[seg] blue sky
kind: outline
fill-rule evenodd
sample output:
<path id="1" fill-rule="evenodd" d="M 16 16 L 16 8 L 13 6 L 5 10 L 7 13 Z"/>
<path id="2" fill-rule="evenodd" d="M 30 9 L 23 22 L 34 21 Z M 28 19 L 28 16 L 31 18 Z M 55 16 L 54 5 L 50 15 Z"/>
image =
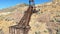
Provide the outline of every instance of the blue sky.
<path id="1" fill-rule="evenodd" d="M 24 3 L 28 3 L 29 0 L 0 0 L 0 9 L 7 8 L 13 6 L 17 4 Z M 49 2 L 51 0 L 35 0 L 35 4 L 41 4 L 45 2 Z"/>

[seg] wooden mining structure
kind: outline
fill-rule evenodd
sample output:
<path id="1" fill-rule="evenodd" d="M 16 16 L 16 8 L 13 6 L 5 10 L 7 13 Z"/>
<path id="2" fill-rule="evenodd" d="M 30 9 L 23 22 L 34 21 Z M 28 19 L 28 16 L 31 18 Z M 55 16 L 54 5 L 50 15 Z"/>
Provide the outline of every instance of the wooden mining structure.
<path id="1" fill-rule="evenodd" d="M 31 28 L 29 24 L 31 17 L 31 16 L 33 13 L 37 13 L 39 11 L 36 11 L 34 0 L 29 0 L 29 6 L 27 10 L 28 11 L 25 11 L 23 16 L 17 25 L 11 26 L 9 28 L 9 34 L 28 34 L 28 33 L 30 29 Z"/>

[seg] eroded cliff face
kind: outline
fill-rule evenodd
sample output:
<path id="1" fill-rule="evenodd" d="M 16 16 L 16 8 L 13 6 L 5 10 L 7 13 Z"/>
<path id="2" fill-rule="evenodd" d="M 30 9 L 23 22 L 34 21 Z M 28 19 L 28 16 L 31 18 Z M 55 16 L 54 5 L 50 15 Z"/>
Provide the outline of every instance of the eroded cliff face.
<path id="1" fill-rule="evenodd" d="M 36 5 L 36 9 L 41 11 L 39 11 L 39 12 L 32 15 L 30 23 L 31 28 L 29 32 L 29 34 L 60 34 L 60 0 L 54 0 L 51 2 L 43 4 L 40 4 Z M 13 7 L 13 11 L 12 8 L 2 10 L 6 12 L 0 12 L 1 16 L 0 14 L 0 30 L 1 28 L 4 34 L 9 34 L 9 26 L 12 26 L 17 24 L 20 20 L 24 14 L 24 10 L 25 12 L 27 10 L 28 6 L 22 6 L 18 5 L 18 6 Z M 6 11 L 11 13 L 8 14 L 4 13 L 7 12 Z M 5 16 L 5 14 L 6 14 L 6 15 Z"/>

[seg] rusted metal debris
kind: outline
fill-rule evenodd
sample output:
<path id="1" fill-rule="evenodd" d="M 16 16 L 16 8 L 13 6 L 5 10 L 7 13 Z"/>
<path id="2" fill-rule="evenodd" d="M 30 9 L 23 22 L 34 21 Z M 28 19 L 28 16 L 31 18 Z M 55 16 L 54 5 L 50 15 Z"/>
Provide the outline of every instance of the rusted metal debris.
<path id="1" fill-rule="evenodd" d="M 34 0 L 29 0 L 29 6 L 27 10 L 28 11 L 25 11 L 24 15 L 20 21 L 17 25 L 11 26 L 9 28 L 9 34 L 28 34 L 28 32 L 30 29 L 31 28 L 29 24 L 31 17 L 31 16 L 33 13 L 37 13 L 36 9 L 34 8 L 35 6 Z"/>

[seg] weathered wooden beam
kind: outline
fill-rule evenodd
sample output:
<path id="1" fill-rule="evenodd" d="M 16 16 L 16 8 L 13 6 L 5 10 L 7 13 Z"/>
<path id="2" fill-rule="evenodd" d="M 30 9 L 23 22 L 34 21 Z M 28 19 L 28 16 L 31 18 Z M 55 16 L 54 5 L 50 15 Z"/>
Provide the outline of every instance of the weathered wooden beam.
<path id="1" fill-rule="evenodd" d="M 28 32 L 30 28 L 30 26 L 23 27 L 22 25 L 22 27 L 16 26 L 18 27 L 14 26 L 10 26 L 12 27 L 9 27 L 9 31 L 11 32 L 8 33 L 13 34 L 28 34 Z"/>

